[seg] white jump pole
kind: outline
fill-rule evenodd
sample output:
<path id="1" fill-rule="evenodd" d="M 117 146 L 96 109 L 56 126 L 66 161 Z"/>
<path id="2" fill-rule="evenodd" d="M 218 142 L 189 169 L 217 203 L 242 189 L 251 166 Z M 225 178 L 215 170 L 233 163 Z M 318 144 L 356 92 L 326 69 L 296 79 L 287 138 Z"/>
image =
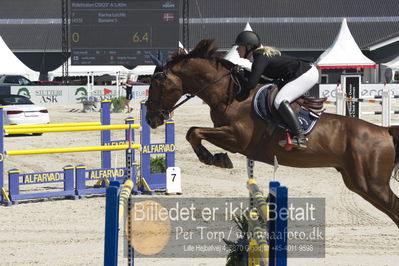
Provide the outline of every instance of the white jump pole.
<path id="1" fill-rule="evenodd" d="M 116 91 L 117 89 L 116 94 L 116 95 L 119 99 L 120 95 L 121 97 L 120 88 L 119 80 L 120 76 L 120 71 L 116 72 Z"/>
<path id="2" fill-rule="evenodd" d="M 386 127 L 390 126 L 391 122 L 391 92 L 390 88 L 385 85 L 387 84 L 384 84 L 384 88 L 382 92 L 382 126 Z"/>
<path id="3" fill-rule="evenodd" d="M 345 101 L 345 97 L 346 97 L 344 92 L 343 92 L 342 88 L 338 82 L 336 89 L 336 114 L 345 116 L 346 114 Z"/>

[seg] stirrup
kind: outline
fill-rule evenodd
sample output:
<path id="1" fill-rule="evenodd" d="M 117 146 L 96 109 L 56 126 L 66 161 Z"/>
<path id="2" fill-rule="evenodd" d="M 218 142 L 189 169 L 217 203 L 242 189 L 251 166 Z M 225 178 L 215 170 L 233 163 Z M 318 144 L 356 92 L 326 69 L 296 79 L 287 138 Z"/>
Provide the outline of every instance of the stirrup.
<path id="1" fill-rule="evenodd" d="M 288 151 L 292 150 L 292 148 L 297 148 L 295 149 L 303 150 L 307 148 L 307 144 L 308 140 L 306 137 L 302 136 L 296 136 L 292 138 L 288 130 L 286 132 L 286 139 L 279 141 L 279 145 L 285 150 Z"/>
<path id="2" fill-rule="evenodd" d="M 301 135 L 303 136 L 298 136 L 294 137 L 294 142 L 296 145 L 294 146 L 298 149 L 303 150 L 307 148 L 308 139 L 305 136 Z"/>

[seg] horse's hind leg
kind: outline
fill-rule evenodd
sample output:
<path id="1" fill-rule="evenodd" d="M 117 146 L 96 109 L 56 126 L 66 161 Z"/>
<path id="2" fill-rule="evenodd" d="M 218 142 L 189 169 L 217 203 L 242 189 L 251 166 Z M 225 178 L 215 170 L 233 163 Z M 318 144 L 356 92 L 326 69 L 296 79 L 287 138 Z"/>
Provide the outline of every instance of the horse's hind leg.
<path id="1" fill-rule="evenodd" d="M 237 142 L 236 138 L 232 132 L 231 128 L 226 126 L 227 127 L 209 128 L 191 127 L 187 133 L 186 138 L 192 146 L 194 151 L 197 155 L 200 161 L 208 165 L 213 165 L 218 167 L 227 168 L 233 168 L 233 165 L 230 159 L 226 153 L 219 153 L 212 155 L 201 143 L 202 140 L 206 140 L 219 147 L 228 151 L 233 152 L 237 152 L 237 148 L 239 147 L 239 143 Z"/>
<path id="2" fill-rule="evenodd" d="M 347 187 L 361 196 L 377 208 L 389 216 L 399 228 L 399 199 L 392 191 L 389 184 L 391 175 L 391 171 L 390 167 L 383 163 L 379 164 L 363 164 L 355 162 L 341 172 Z"/>

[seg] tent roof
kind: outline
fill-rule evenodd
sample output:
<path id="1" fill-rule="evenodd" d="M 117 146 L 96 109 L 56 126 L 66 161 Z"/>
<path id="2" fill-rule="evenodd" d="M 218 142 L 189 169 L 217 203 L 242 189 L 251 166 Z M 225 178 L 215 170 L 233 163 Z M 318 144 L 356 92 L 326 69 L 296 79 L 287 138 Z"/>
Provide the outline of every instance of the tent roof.
<path id="1" fill-rule="evenodd" d="M 98 75 L 107 74 L 114 74 L 118 72 L 125 73 L 126 73 L 130 70 L 122 66 L 116 65 L 71 65 L 71 60 L 69 57 L 68 62 L 68 72 L 70 76 L 83 76 L 89 74 L 94 74 Z M 62 74 L 62 64 L 61 66 L 54 70 L 49 72 L 49 75 L 56 76 L 61 76 Z"/>
<path id="2" fill-rule="evenodd" d="M 343 19 L 340 30 L 336 38 L 329 48 L 326 49 L 324 53 L 322 53 L 316 62 L 319 69 L 332 68 L 373 68 L 376 66 L 374 62 L 365 56 L 361 51 L 353 37 L 349 29 L 347 24 L 346 19 Z"/>
<path id="3" fill-rule="evenodd" d="M 38 80 L 39 76 L 38 72 L 32 70 L 20 61 L 9 48 L 0 35 L 0 56 L 1 60 L 0 67 L 0 74 L 14 74 L 23 75 L 32 80 Z"/>
<path id="4" fill-rule="evenodd" d="M 138 65 L 133 69 L 129 71 L 129 74 L 138 75 L 152 75 L 154 72 L 156 66 L 154 65 Z"/>
<path id="5" fill-rule="evenodd" d="M 390 68 L 397 69 L 399 69 L 399 56 L 397 57 L 392 60 L 388 62 L 382 64 Z"/>
<path id="6" fill-rule="evenodd" d="M 118 74 L 124 78 L 128 75 L 138 76 L 141 75 L 152 75 L 154 71 L 155 67 L 154 65 L 137 65 L 134 69 L 130 70 L 122 66 L 104 65 L 98 66 L 100 65 L 87 65 L 81 66 L 83 65 L 69 65 L 68 71 L 70 76 L 75 76 L 96 75 L 98 76 L 107 74 L 112 75 Z M 62 65 L 59 68 L 53 71 L 49 72 L 49 76 L 53 78 L 56 76 L 62 76 Z"/>

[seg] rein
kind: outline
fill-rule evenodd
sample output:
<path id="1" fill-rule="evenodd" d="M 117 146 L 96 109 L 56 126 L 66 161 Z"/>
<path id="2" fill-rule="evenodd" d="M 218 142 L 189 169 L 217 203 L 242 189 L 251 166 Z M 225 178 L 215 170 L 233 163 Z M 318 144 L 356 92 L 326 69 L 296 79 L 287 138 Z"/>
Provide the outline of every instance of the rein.
<path id="1" fill-rule="evenodd" d="M 223 75 L 206 86 L 198 90 L 194 93 L 187 95 L 186 94 L 186 99 L 185 99 L 168 110 L 164 110 L 169 113 L 170 113 L 185 103 L 192 98 L 198 95 L 199 93 L 208 88 L 214 84 L 218 82 L 225 77 L 231 74 L 231 70 Z"/>

